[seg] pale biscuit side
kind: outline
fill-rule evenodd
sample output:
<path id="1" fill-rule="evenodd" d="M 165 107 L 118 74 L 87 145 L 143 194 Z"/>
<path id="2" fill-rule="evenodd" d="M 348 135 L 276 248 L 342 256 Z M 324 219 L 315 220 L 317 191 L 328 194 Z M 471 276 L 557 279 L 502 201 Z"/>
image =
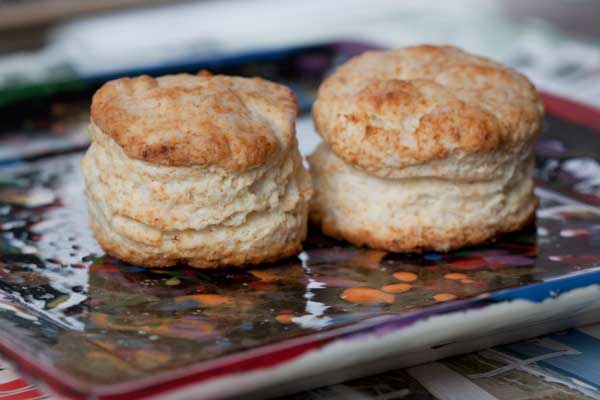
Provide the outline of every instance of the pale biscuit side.
<path id="1" fill-rule="evenodd" d="M 516 160 L 498 179 L 475 182 L 460 182 L 437 178 L 412 178 L 390 179 L 374 176 L 352 167 L 341 159 L 325 144 L 321 144 L 314 154 L 309 157 L 315 193 L 311 205 L 311 219 L 328 235 L 346 240 L 356 245 L 364 245 L 384 250 L 402 252 L 419 252 L 425 250 L 446 251 L 468 245 L 477 244 L 492 238 L 498 233 L 515 231 L 528 224 L 534 218 L 537 200 L 533 192 L 533 181 L 531 177 L 533 161 L 530 155 Z"/>
<path id="2" fill-rule="evenodd" d="M 160 166 L 130 158 L 114 140 L 92 124 L 94 140 L 82 163 L 86 184 L 86 192 L 92 230 L 103 248 L 110 254 L 129 262 L 152 266 L 166 266 L 182 263 L 203 268 L 225 265 L 266 262 L 290 255 L 300 250 L 302 241 L 305 237 L 309 198 L 312 190 L 309 177 L 302 164 L 295 139 L 289 152 L 272 159 L 265 165 L 243 172 L 232 173 L 219 167 L 174 167 Z"/>

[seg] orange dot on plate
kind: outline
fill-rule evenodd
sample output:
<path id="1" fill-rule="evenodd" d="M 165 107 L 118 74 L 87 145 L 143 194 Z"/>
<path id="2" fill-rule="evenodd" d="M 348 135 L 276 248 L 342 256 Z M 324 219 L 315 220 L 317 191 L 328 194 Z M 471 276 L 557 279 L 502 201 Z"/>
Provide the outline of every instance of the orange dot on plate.
<path id="1" fill-rule="evenodd" d="M 277 321 L 283 324 L 292 324 L 293 322 L 293 318 L 294 318 L 293 314 L 287 313 L 284 313 L 277 315 L 275 318 Z"/>
<path id="2" fill-rule="evenodd" d="M 467 279 L 469 278 L 465 279 L 462 279 L 461 282 L 465 284 L 470 284 L 475 283 L 475 281 L 471 279 Z"/>
<path id="3" fill-rule="evenodd" d="M 398 283 L 394 284 L 389 284 L 382 287 L 382 291 L 389 293 L 401 293 L 409 291 L 413 286 L 411 284 L 405 283 Z"/>
<path id="4" fill-rule="evenodd" d="M 365 304 L 369 305 L 380 304 L 384 303 L 391 304 L 393 303 L 395 298 L 392 294 L 384 292 L 380 290 L 366 287 L 355 287 L 353 288 L 348 288 L 342 293 L 341 298 L 346 301 L 356 304 Z"/>
<path id="5" fill-rule="evenodd" d="M 271 273 L 265 271 L 257 270 L 250 270 L 249 272 L 254 276 L 264 282 L 272 282 L 278 280 L 279 278 L 275 275 Z"/>
<path id="6" fill-rule="evenodd" d="M 462 273 L 449 273 L 445 275 L 444 274 L 444 278 L 451 280 L 461 280 L 468 279 L 468 276 Z"/>
<path id="7" fill-rule="evenodd" d="M 457 296 L 453 294 L 449 293 L 440 293 L 433 296 L 434 300 L 438 301 L 439 302 L 444 302 L 453 300 L 457 298 Z"/>
<path id="8" fill-rule="evenodd" d="M 235 301 L 232 297 L 223 295 L 213 294 L 196 294 L 192 295 L 189 295 L 177 297 L 176 301 L 180 302 L 185 301 L 193 300 L 203 305 L 208 306 L 212 306 L 224 304 L 231 304 Z"/>
<path id="9" fill-rule="evenodd" d="M 405 272 L 401 271 L 399 272 L 395 272 L 393 275 L 395 279 L 405 282 L 412 282 L 416 280 L 417 280 L 417 276 L 415 273 L 409 272 Z"/>

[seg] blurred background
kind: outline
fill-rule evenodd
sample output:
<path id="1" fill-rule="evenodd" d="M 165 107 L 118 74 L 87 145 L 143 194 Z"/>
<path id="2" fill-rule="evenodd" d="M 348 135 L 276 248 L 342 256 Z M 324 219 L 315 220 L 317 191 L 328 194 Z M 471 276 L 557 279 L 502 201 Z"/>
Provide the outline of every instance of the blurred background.
<path id="1" fill-rule="evenodd" d="M 356 40 L 389 47 L 418 43 L 451 43 L 510 64 L 528 75 L 543 89 L 600 106 L 600 0 L 457 0 L 449 1 L 339 0 L 335 1 L 317 0 L 291 1 L 267 0 L 196 1 L 128 0 L 0 0 L 0 98 L 14 96 L 14 89 L 32 88 L 41 83 L 117 75 L 146 68 L 191 62 L 228 54 L 345 39 Z"/>

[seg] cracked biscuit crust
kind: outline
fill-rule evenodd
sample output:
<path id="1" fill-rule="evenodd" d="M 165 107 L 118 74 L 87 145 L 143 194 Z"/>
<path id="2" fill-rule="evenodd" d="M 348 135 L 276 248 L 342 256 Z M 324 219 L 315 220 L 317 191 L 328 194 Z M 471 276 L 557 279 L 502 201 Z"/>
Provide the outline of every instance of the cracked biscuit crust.
<path id="1" fill-rule="evenodd" d="M 295 134 L 295 119 L 297 111 L 297 100 L 292 91 L 284 86 L 258 78 L 248 78 L 214 75 L 205 72 L 198 75 L 182 74 L 164 76 L 157 78 L 146 76 L 113 80 L 102 86 L 93 97 L 91 109 L 91 119 L 99 129 L 118 143 L 129 157 L 157 164 L 171 166 L 216 166 L 232 171 L 241 171 L 263 164 L 271 158 L 288 151 Z"/>
<path id="2" fill-rule="evenodd" d="M 542 129 L 543 108 L 538 92 L 528 79 L 514 70 L 482 57 L 469 54 L 455 47 L 422 45 L 387 51 L 370 51 L 352 59 L 340 67 L 321 85 L 313 110 L 315 128 L 338 156 L 356 167 L 379 176 L 392 177 L 402 175 L 405 167 L 415 167 L 449 157 L 458 158 L 480 153 L 509 152 L 525 143 L 532 143 Z"/>

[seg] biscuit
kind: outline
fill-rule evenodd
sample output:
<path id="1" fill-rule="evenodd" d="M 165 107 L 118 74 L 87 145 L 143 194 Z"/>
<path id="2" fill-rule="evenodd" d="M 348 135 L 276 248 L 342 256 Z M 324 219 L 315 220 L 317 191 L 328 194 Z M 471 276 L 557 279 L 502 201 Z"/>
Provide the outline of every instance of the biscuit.
<path id="1" fill-rule="evenodd" d="M 502 232 L 518 230 L 534 218 L 537 201 L 533 193 L 533 145 L 542 128 L 543 109 L 538 92 L 525 77 L 505 66 L 450 46 L 417 46 L 388 51 L 368 52 L 351 60 L 337 69 L 321 86 L 313 110 L 315 128 L 325 141 L 308 160 L 316 192 L 311 205 L 311 218 L 327 234 L 361 245 L 398 252 L 433 250 L 443 251 L 483 242 Z"/>
<path id="2" fill-rule="evenodd" d="M 298 253 L 306 234 L 308 203 L 312 190 L 310 178 L 303 166 L 295 136 L 296 98 L 286 87 L 257 78 L 180 74 L 153 78 L 147 76 L 120 79 L 106 83 L 93 97 L 89 130 L 92 142 L 82 162 L 90 227 L 103 249 L 110 255 L 131 263 L 152 267 L 166 267 L 181 263 L 200 268 L 269 262 Z"/>

